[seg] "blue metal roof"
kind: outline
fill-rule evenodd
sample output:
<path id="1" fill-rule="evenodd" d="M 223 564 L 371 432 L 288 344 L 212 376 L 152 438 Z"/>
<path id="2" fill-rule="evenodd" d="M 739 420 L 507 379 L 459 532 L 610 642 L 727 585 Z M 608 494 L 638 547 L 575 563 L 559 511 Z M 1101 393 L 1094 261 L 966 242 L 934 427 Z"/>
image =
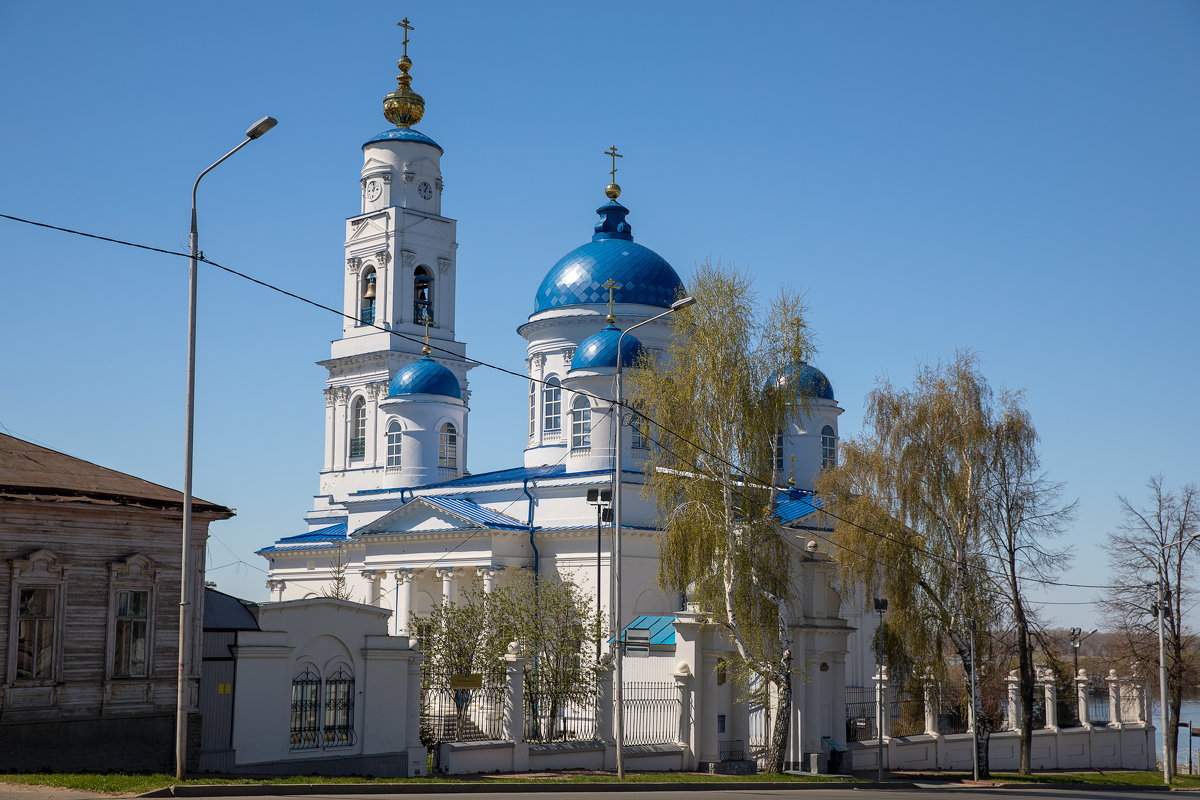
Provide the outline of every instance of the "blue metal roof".
<path id="1" fill-rule="evenodd" d="M 393 378 L 389 386 L 389 397 L 411 394 L 426 394 L 446 396 L 462 399 L 461 387 L 457 379 L 449 369 L 426 355 L 398 371 Z"/>
<path id="2" fill-rule="evenodd" d="M 527 467 L 518 467 L 466 476 L 453 480 L 431 485 L 439 487 L 452 486 L 466 486 L 478 484 L 512 482 L 563 475 L 566 473 L 566 464 L 555 464 L 547 466 Z"/>
<path id="3" fill-rule="evenodd" d="M 649 645 L 674 645 L 676 640 L 674 625 L 676 619 L 674 615 L 640 615 L 630 622 L 623 630 L 627 632 L 630 628 L 645 629 L 650 629 Z"/>
<path id="4" fill-rule="evenodd" d="M 396 127 L 383 132 L 368 140 L 363 146 L 378 142 L 391 141 L 409 141 L 427 144 L 432 146 L 444 153 L 443 148 L 427 136 L 414 129 Z"/>
<path id="5" fill-rule="evenodd" d="M 274 545 L 263 548 L 254 552 L 261 553 L 276 550 L 316 549 L 329 546 L 338 542 L 346 540 L 348 536 L 346 523 L 340 523 L 300 534 L 279 539 Z"/>
<path id="6" fill-rule="evenodd" d="M 621 340 L 622 332 L 612 324 L 583 340 L 574 354 L 570 369 L 609 368 L 616 368 L 618 341 L 621 346 L 621 365 L 626 368 L 632 366 L 644 351 L 644 347 L 634 335 L 627 335 Z"/>
<path id="7" fill-rule="evenodd" d="M 277 543 L 294 543 L 338 540 L 347 538 L 347 523 L 341 523 L 293 536 L 280 538 Z"/>
<path id="8" fill-rule="evenodd" d="M 591 241 L 567 253 L 548 272 L 538 289 L 535 299 L 535 313 L 562 306 L 603 303 L 608 301 L 608 291 L 602 285 L 611 279 L 622 287 L 615 290 L 613 298 L 616 303 L 642 304 L 667 308 L 685 291 L 681 279 L 669 263 L 655 252 L 633 241 L 630 225 L 623 219 L 628 210 L 616 203 L 609 203 L 597 210 L 602 218 Z"/>
<path id="9" fill-rule="evenodd" d="M 814 513 L 823 508 L 824 499 L 820 496 L 798 491 L 792 491 L 782 496 L 776 505 L 775 516 L 784 524 L 791 524 L 804 517 Z"/>
<path id="10" fill-rule="evenodd" d="M 525 531 L 530 529 L 518 520 L 507 515 L 492 510 L 465 499 L 450 497 L 436 497 L 422 496 L 411 498 L 404 502 L 400 509 L 417 500 L 426 502 L 451 513 L 488 527 Z"/>
<path id="11" fill-rule="evenodd" d="M 832 384 L 822 371 L 807 363 L 803 362 L 798 365 L 790 365 L 771 377 L 770 382 L 783 388 L 794 388 L 797 394 L 813 398 L 835 400 Z"/>

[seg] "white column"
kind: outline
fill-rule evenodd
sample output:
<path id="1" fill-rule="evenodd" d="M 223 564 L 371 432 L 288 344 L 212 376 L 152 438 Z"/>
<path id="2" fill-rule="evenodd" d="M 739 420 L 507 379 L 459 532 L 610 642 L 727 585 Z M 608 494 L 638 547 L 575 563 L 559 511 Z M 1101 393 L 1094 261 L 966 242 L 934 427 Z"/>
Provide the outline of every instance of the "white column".
<path id="1" fill-rule="evenodd" d="M 278 602 L 283 600 L 283 594 L 286 583 L 283 579 L 271 579 L 266 582 L 266 586 L 271 594 L 271 601 Z"/>
<path id="2" fill-rule="evenodd" d="M 483 590 L 486 594 L 490 594 L 494 592 L 496 584 L 496 578 L 503 569 L 495 566 L 485 566 L 476 569 L 476 575 L 482 580 Z"/>
<path id="3" fill-rule="evenodd" d="M 367 595 L 366 600 L 367 604 L 378 607 L 380 605 L 381 593 L 381 580 L 383 576 L 383 571 L 374 569 L 365 569 L 360 572 L 362 576 L 367 582 Z"/>
<path id="4" fill-rule="evenodd" d="M 1038 678 L 1042 685 L 1044 694 L 1045 724 L 1046 729 L 1055 731 L 1059 730 L 1057 711 L 1057 685 L 1054 675 L 1048 670 L 1039 670 Z"/>
<path id="5" fill-rule="evenodd" d="M 1118 728 L 1123 727 L 1120 679 L 1115 669 L 1110 669 L 1109 673 L 1106 679 L 1109 691 L 1110 717 L 1110 725 Z"/>
<path id="6" fill-rule="evenodd" d="M 1088 710 L 1088 685 L 1089 681 L 1087 672 L 1084 668 L 1080 668 L 1075 679 L 1079 721 L 1082 727 L 1088 728 L 1092 727 L 1090 722 Z"/>
<path id="7" fill-rule="evenodd" d="M 442 604 L 447 605 L 455 603 L 457 599 L 456 572 L 455 568 L 451 567 L 440 567 L 435 569 L 435 574 L 442 582 Z"/>
<path id="8" fill-rule="evenodd" d="M 1019 678 L 1017 670 L 1011 670 L 1006 678 L 1007 688 L 1007 730 L 1020 730 L 1020 717 L 1022 713 L 1019 692 Z"/>
<path id="9" fill-rule="evenodd" d="M 393 635 L 411 635 L 411 619 L 413 580 L 413 570 L 408 568 L 402 568 L 394 570 L 396 608 L 393 620 Z"/>

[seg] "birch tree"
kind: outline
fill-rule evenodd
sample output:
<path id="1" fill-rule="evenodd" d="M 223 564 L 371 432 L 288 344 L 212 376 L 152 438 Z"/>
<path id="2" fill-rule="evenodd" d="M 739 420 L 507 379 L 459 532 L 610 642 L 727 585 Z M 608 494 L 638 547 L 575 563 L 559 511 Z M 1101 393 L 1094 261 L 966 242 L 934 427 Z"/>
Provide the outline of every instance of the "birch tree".
<path id="1" fill-rule="evenodd" d="M 958 352 L 950 363 L 920 368 L 909 390 L 884 381 L 868 396 L 864 434 L 842 444 L 841 466 L 825 471 L 818 479 L 818 491 L 835 499 L 833 539 L 845 582 L 865 584 L 869 592 L 889 599 L 889 628 L 904 632 L 909 653 L 920 671 L 942 679 L 946 673 L 945 651 L 952 649 L 963 665 L 967 686 L 980 662 L 972 657 L 973 639 L 993 629 L 1001 609 L 985 537 L 988 484 L 993 438 L 990 415 L 991 391 L 971 352 Z M 988 729 L 981 696 L 976 695 L 972 709 L 980 775 L 988 775 Z"/>
<path id="2" fill-rule="evenodd" d="M 1109 590 L 1104 604 L 1106 617 L 1122 641 L 1126 653 L 1148 666 L 1157 662 L 1157 627 L 1158 581 L 1163 579 L 1167 606 L 1164 618 L 1168 688 L 1167 708 L 1162 714 L 1164 757 L 1173 767 L 1178 749 L 1178 720 L 1185 691 L 1200 681 L 1200 656 L 1196 634 L 1184 621 L 1184 614 L 1196 603 L 1192 564 L 1200 542 L 1193 538 L 1200 535 L 1200 490 L 1193 483 L 1176 490 L 1165 487 L 1163 476 L 1154 476 L 1147 481 L 1148 498 L 1140 505 L 1118 495 L 1122 518 L 1117 531 L 1107 536 L 1106 546 L 1113 584 L 1122 587 Z"/>
<path id="3" fill-rule="evenodd" d="M 1004 605 L 1011 616 L 1012 631 L 1018 665 L 1018 694 L 1020 698 L 1020 718 L 1013 721 L 1020 733 L 1019 773 L 1030 774 L 1035 686 L 1034 654 L 1037 625 L 1028 606 L 1023 582 L 1026 577 L 1049 578 L 1059 573 L 1066 564 L 1069 551 L 1052 545 L 1074 515 L 1075 503 L 1062 504 L 1062 485 L 1049 480 L 1041 468 L 1037 445 L 1038 435 L 1028 412 L 1023 406 L 1022 392 L 1002 391 L 990 416 L 991 447 L 986 488 L 983 530 L 985 542 L 1003 575 L 1001 587 Z"/>
<path id="4" fill-rule="evenodd" d="M 727 631 L 741 670 L 759 675 L 775 698 L 768 745 L 767 769 L 781 772 L 788 733 L 794 673 L 792 627 L 796 615 L 790 591 L 791 546 L 773 517 L 777 491 L 772 486 L 774 438 L 797 403 L 796 387 L 779 386 L 780 369 L 810 358 L 812 350 L 799 297 L 784 291 L 760 318 L 747 276 L 705 263 L 688 285 L 697 302 L 675 314 L 668 352 L 655 362 L 645 359 L 631 377 L 630 405 L 658 424 L 646 430 L 658 444 L 646 466 L 646 492 L 657 502 L 663 534 L 659 582 L 667 590 L 686 591 L 710 620 Z"/>

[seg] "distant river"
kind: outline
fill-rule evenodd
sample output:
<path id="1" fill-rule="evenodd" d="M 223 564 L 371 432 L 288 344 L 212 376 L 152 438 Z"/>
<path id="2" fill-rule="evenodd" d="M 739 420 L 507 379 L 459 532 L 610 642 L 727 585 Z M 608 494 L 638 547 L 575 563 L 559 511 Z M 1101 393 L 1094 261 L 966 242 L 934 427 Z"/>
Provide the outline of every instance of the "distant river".
<path id="1" fill-rule="evenodd" d="M 1180 721 L 1185 724 L 1190 722 L 1193 727 L 1200 728 L 1200 700 L 1184 700 L 1181 706 Z M 1186 729 L 1180 728 L 1179 745 L 1179 770 L 1183 771 L 1187 770 L 1189 741 Z M 1155 702 L 1153 708 L 1153 723 L 1155 727 L 1157 753 L 1161 755 L 1162 751 L 1162 730 L 1159 704 Z M 1193 741 L 1193 749 L 1192 762 L 1194 771 L 1200 773 L 1200 735 Z M 1157 698 L 1157 684 L 1154 688 Z"/>

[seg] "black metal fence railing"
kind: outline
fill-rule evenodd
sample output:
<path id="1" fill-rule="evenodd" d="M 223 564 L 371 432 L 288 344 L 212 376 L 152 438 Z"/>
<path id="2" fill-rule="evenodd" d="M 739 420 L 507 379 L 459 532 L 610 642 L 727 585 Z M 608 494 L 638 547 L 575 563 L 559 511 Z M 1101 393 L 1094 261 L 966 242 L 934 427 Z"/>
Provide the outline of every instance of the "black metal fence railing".
<path id="1" fill-rule="evenodd" d="M 922 734 L 926 733 L 925 716 L 925 705 L 923 699 L 904 695 L 891 702 L 890 717 L 891 736 L 909 736 Z"/>
<path id="2" fill-rule="evenodd" d="M 741 761 L 746 759 L 746 750 L 744 740 L 738 739 L 733 740 L 718 740 L 718 746 L 719 756 L 721 761 Z"/>
<path id="3" fill-rule="evenodd" d="M 525 695 L 525 735 L 527 741 L 542 742 L 589 740 L 597 738 L 596 728 L 597 706 L 595 699 L 581 702 L 556 698 L 544 698 L 537 700 Z"/>
<path id="4" fill-rule="evenodd" d="M 864 741 L 876 738 L 877 724 L 877 714 L 876 691 L 873 687 L 846 687 L 846 741 Z"/>
<path id="5" fill-rule="evenodd" d="M 429 688 L 423 689 L 420 720 L 422 741 L 428 745 L 443 742 L 475 741 L 501 739 L 504 732 L 504 697 L 505 691 L 503 687 L 487 687 L 479 689 L 463 689 Z"/>
<path id="6" fill-rule="evenodd" d="M 673 682 L 634 682 L 623 685 L 622 700 L 625 743 L 633 745 L 674 743 L 678 740 L 679 734 L 681 707 L 679 690 Z"/>

